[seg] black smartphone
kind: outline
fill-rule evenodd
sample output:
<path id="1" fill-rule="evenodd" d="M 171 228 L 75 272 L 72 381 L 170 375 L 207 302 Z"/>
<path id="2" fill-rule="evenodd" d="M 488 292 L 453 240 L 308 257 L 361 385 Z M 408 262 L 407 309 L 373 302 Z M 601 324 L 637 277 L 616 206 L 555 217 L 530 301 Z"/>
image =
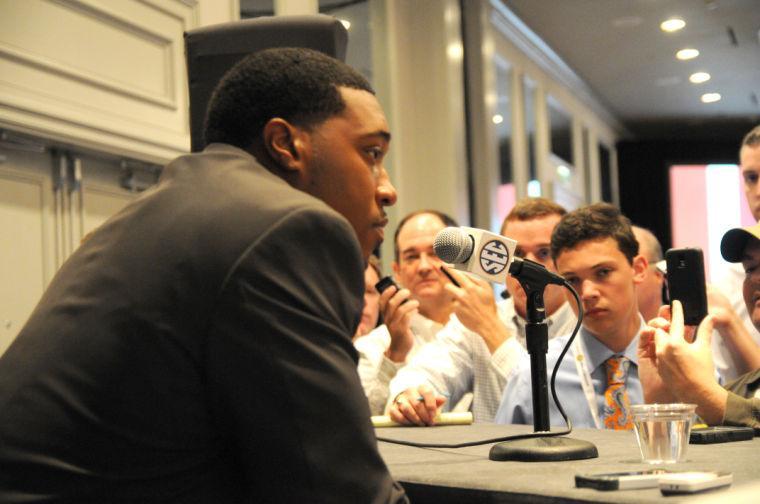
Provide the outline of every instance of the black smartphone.
<path id="1" fill-rule="evenodd" d="M 750 427 L 716 426 L 711 427 L 695 428 L 691 429 L 689 443 L 692 444 L 707 444 L 731 442 L 735 441 L 750 440 L 754 439 L 754 429 Z"/>
<path id="2" fill-rule="evenodd" d="M 378 281 L 375 285 L 376 290 L 381 294 L 388 288 L 392 286 L 399 290 L 400 288 L 393 279 L 393 278 L 389 276 L 385 276 Z"/>
<path id="3" fill-rule="evenodd" d="M 707 303 L 705 277 L 703 254 L 701 248 L 678 248 L 667 250 L 666 255 L 668 292 L 670 301 L 679 300 L 683 306 L 684 318 L 684 324 L 694 326 L 698 325 L 707 314 Z"/>

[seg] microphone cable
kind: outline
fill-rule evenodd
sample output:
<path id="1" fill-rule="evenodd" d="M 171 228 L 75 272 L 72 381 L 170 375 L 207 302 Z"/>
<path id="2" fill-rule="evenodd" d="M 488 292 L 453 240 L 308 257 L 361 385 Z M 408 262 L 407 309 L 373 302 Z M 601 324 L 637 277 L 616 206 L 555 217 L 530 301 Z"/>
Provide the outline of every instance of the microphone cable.
<path id="1" fill-rule="evenodd" d="M 423 448 L 459 448 L 489 444 L 512 440 L 548 437 L 554 437 L 567 435 L 572 432 L 572 422 L 562 407 L 556 392 L 555 383 L 559 367 L 563 359 L 567 353 L 581 327 L 583 318 L 583 310 L 581 301 L 579 296 L 573 287 L 565 280 L 563 280 L 563 286 L 569 290 L 572 294 L 578 307 L 578 319 L 571 335 L 559 356 L 553 368 L 550 383 L 551 392 L 555 404 L 566 424 L 566 429 L 558 431 L 546 431 L 512 435 L 475 441 L 449 444 L 441 443 L 422 443 L 383 437 L 375 437 L 379 441 L 408 446 Z"/>

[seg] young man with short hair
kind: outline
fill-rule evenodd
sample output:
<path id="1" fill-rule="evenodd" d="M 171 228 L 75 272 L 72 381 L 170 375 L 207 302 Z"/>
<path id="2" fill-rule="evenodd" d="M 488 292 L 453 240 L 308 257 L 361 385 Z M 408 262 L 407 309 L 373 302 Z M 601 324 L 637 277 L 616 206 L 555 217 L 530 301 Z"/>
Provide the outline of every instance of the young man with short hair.
<path id="1" fill-rule="evenodd" d="M 364 263 L 383 238 L 385 207 L 394 204 L 397 196 L 382 163 L 391 139 L 386 118 L 367 80 L 347 65 L 316 51 L 299 48 L 261 50 L 246 57 L 224 76 L 210 102 L 204 134 L 209 144 L 203 152 L 181 156 L 165 167 L 160 182 L 97 229 L 61 267 L 19 335 L 0 360 L 0 500 L 4 502 L 221 502 L 396 502 L 405 498 L 380 457 L 365 398 L 356 373 L 357 356 L 351 340 L 361 314 Z"/>
<path id="2" fill-rule="evenodd" d="M 644 322 L 638 310 L 636 287 L 644 278 L 647 262 L 638 252 L 638 243 L 633 234 L 629 220 L 610 204 L 602 203 L 580 208 L 565 215 L 554 230 L 551 241 L 552 256 L 557 270 L 574 288 L 580 297 L 584 313 L 583 324 L 570 350 L 563 360 L 556 378 L 557 395 L 575 427 L 626 429 L 633 428 L 629 405 L 642 402 L 642 394 L 637 371 L 637 339 Z M 497 423 L 533 423 L 530 358 L 526 351 L 510 377 L 495 419 Z M 567 334 L 550 342 L 547 357 L 547 367 L 549 375 L 571 335 Z M 554 403 L 550 399 L 550 425 L 563 426 L 564 421 Z M 577 311 L 575 300 L 568 291 L 567 296 L 572 308 Z"/>

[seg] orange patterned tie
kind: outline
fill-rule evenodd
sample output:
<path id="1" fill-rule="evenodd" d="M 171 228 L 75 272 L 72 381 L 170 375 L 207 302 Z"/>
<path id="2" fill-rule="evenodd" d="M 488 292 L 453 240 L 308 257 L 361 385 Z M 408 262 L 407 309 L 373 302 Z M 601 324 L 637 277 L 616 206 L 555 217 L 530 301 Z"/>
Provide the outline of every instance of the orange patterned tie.
<path id="1" fill-rule="evenodd" d="M 626 376 L 630 365 L 629 359 L 621 356 L 613 356 L 605 362 L 607 377 L 607 387 L 604 395 L 605 399 L 605 403 L 603 411 L 603 416 L 605 428 L 617 430 L 628 430 L 633 428 L 633 424 L 629 409 L 630 404 L 625 385 Z"/>

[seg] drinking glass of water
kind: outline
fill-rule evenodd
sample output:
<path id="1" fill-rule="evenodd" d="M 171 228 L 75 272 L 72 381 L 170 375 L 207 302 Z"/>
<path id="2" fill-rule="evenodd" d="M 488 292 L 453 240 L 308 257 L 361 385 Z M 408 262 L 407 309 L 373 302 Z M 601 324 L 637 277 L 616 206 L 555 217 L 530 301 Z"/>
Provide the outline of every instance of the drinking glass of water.
<path id="1" fill-rule="evenodd" d="M 677 403 L 675 404 L 647 404 L 631 406 L 636 434 L 643 462 L 654 464 L 675 463 L 683 460 L 687 451 L 691 427 L 693 423 L 696 405 L 690 404 Z"/>

